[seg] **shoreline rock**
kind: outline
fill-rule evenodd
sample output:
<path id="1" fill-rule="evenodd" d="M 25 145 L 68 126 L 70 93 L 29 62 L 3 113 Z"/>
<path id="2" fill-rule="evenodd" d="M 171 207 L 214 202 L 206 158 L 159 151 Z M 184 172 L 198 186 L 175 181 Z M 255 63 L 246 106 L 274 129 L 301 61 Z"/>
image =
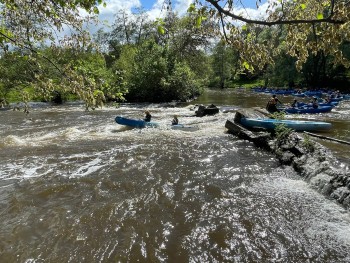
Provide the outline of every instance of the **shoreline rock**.
<path id="1" fill-rule="evenodd" d="M 265 131 L 253 131 L 241 126 L 237 121 L 233 121 L 227 120 L 225 126 L 229 132 L 242 139 L 253 142 L 255 146 L 262 148 L 274 154 L 279 161 L 281 165 L 288 165 L 293 167 L 295 171 L 321 193 L 335 200 L 347 209 L 350 209 L 350 170 L 348 166 L 337 160 L 331 152 L 324 146 L 308 137 L 303 136 L 298 133 L 293 132 L 284 140 L 277 139 L 275 134 Z"/>

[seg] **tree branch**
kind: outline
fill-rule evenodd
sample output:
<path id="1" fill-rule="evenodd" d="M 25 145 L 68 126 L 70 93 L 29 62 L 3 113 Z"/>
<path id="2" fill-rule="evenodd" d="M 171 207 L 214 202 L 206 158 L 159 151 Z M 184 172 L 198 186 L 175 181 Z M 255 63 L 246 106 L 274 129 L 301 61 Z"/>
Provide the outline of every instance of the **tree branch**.
<path id="1" fill-rule="evenodd" d="M 4 35 L 1 31 L 0 33 L 0 36 L 2 36 L 6 39 L 7 39 L 14 44 L 31 51 L 32 52 L 38 55 L 39 55 L 46 60 L 52 65 L 64 76 L 66 76 L 66 74 L 51 60 L 47 57 L 43 55 L 41 55 L 33 48 L 24 44 L 20 43 L 19 43 L 14 39 L 13 39 L 5 34 Z"/>
<path id="2" fill-rule="evenodd" d="M 333 19 L 332 18 L 334 14 L 334 0 L 332 1 L 331 8 L 331 13 L 327 18 L 319 19 L 298 19 L 284 20 L 268 21 L 249 19 L 234 14 L 229 11 L 224 9 L 223 7 L 219 5 L 219 1 L 215 0 L 204 0 L 209 3 L 214 7 L 215 7 L 220 14 L 220 15 L 223 14 L 236 20 L 238 20 L 249 24 L 253 24 L 270 26 L 284 24 L 305 24 L 324 23 L 339 24 L 343 24 L 346 22 L 345 21 Z"/>

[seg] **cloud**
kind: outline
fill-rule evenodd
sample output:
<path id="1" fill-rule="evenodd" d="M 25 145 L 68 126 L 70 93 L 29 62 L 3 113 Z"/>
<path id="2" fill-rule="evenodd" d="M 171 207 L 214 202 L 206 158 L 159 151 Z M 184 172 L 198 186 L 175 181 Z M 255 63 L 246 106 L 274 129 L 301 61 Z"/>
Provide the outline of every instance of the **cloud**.
<path id="1" fill-rule="evenodd" d="M 106 8 L 102 5 L 99 6 L 99 12 L 100 10 L 99 16 L 99 20 L 104 23 L 107 23 L 108 25 L 112 25 L 114 20 L 115 14 L 119 12 L 117 11 L 124 10 L 128 13 L 132 13 L 132 9 L 141 7 L 141 2 L 138 0 L 127 0 L 129 1 L 121 0 L 107 0 L 106 3 Z"/>
<path id="2" fill-rule="evenodd" d="M 106 8 L 102 5 L 99 6 L 99 12 L 100 10 L 99 20 L 112 26 L 114 19 L 116 13 L 121 10 L 125 10 L 126 12 L 131 14 L 133 9 L 142 7 L 142 3 L 138 0 L 127 0 L 129 1 L 121 0 L 106 0 Z M 166 16 L 166 10 L 164 4 L 164 0 L 157 0 L 149 10 L 145 10 L 150 20 L 154 20 L 157 18 Z M 172 0 L 172 7 L 173 11 L 180 15 L 184 15 L 186 12 L 189 6 L 194 0 Z M 95 31 L 92 26 L 90 24 L 90 30 Z"/>
<path id="3" fill-rule="evenodd" d="M 99 28 L 103 28 L 108 32 L 108 25 L 110 26 L 114 23 L 115 15 L 118 11 L 123 10 L 127 13 L 132 13 L 133 9 L 142 7 L 142 2 L 139 0 L 106 0 L 106 8 L 102 5 L 99 6 L 99 19 L 101 23 L 97 25 L 89 25 L 89 31 L 94 34 Z M 266 17 L 266 11 L 270 2 L 278 0 L 269 0 L 261 5 L 260 5 L 258 9 L 254 8 L 245 8 L 241 4 L 241 6 L 235 9 L 235 13 L 247 18 L 254 19 L 259 19 Z M 145 10 L 150 20 L 154 20 L 158 18 L 166 16 L 166 8 L 164 5 L 165 0 L 156 0 L 152 6 L 149 10 Z M 172 0 L 172 10 L 180 16 L 185 15 L 189 6 L 194 0 Z"/>
<path id="4" fill-rule="evenodd" d="M 239 7 L 234 10 L 235 14 L 237 14 L 245 18 L 255 20 L 263 19 L 267 17 L 267 13 L 266 12 L 270 5 L 270 3 L 268 2 L 272 2 L 276 0 L 269 0 L 271 1 L 266 2 L 263 4 L 258 6 L 258 8 L 246 8 L 243 6 Z"/>

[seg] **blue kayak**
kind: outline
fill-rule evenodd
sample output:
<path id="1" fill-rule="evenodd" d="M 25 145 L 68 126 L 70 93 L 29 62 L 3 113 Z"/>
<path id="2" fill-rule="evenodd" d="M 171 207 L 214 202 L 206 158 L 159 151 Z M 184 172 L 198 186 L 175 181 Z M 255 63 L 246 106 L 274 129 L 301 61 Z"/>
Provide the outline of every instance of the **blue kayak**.
<path id="1" fill-rule="evenodd" d="M 157 127 L 160 125 L 156 122 L 145 122 L 145 121 L 140 119 L 136 119 L 126 118 L 121 116 L 117 116 L 115 119 L 115 120 L 118 124 L 127 126 L 132 127 L 138 128 L 153 127 Z"/>
<path id="2" fill-rule="evenodd" d="M 281 109 L 287 113 L 292 114 L 307 114 L 305 113 L 312 114 L 329 112 L 332 110 L 333 106 L 320 106 L 317 108 L 307 107 L 289 108 Z"/>
<path id="3" fill-rule="evenodd" d="M 323 102 L 319 102 L 318 105 L 321 106 L 330 106 L 334 107 L 338 105 L 340 103 L 338 102 L 331 102 L 327 103 Z M 312 104 L 311 106 L 310 103 L 298 102 L 297 105 L 297 107 L 308 107 L 312 108 Z"/>
<path id="4" fill-rule="evenodd" d="M 293 95 L 291 96 L 298 97 L 305 97 L 307 96 L 303 93 L 294 93 L 290 95 Z"/>
<path id="5" fill-rule="evenodd" d="M 338 97 L 336 98 L 330 98 L 330 101 L 333 102 L 339 102 L 343 100 L 343 97 Z"/>
<path id="6" fill-rule="evenodd" d="M 307 91 L 303 93 L 305 94 L 305 95 L 309 97 L 313 97 L 314 96 L 318 97 L 322 97 L 322 91 Z"/>
<path id="7" fill-rule="evenodd" d="M 314 121 L 289 120 L 266 119 L 255 118 L 241 118 L 240 123 L 244 126 L 248 128 L 263 128 L 268 130 L 272 130 L 275 129 L 276 125 L 279 124 L 283 124 L 288 128 L 290 128 L 296 131 L 323 131 L 331 129 L 332 126 L 331 123 Z"/>

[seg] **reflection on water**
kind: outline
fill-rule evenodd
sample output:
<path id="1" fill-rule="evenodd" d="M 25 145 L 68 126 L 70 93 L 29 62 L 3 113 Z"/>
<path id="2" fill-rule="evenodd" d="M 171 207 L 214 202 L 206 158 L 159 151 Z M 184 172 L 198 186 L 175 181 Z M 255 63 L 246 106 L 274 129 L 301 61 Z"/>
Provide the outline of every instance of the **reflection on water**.
<path id="1" fill-rule="evenodd" d="M 33 110 L 28 117 L 18 112 L 1 112 L 0 150 L 0 216 L 0 262 L 243 262 L 350 262 L 350 218 L 348 212 L 313 189 L 289 167 L 280 167 L 272 155 L 256 148 L 248 142 L 239 140 L 226 132 L 224 125 L 226 120 L 234 117 L 234 112 L 196 118 L 190 106 L 169 108 L 158 105 L 129 106 L 123 104 L 119 109 L 107 108 L 93 112 L 85 112 L 81 106 L 72 105 L 52 108 L 38 108 Z M 205 96 L 194 103 L 213 103 L 219 106 L 245 107 L 264 105 L 266 97 L 243 91 L 209 91 Z M 154 121 L 160 122 L 160 129 L 128 129 L 115 123 L 115 115 L 142 118 L 145 107 L 151 110 Z M 175 112 L 179 117 L 180 122 L 198 126 L 200 130 L 193 132 L 171 130 L 169 126 Z M 340 122 L 350 106 L 343 106 L 337 113 L 317 117 L 341 124 L 340 128 L 349 126 L 349 119 Z M 340 130 L 330 135 L 342 137 L 348 130 L 344 132 Z"/>

